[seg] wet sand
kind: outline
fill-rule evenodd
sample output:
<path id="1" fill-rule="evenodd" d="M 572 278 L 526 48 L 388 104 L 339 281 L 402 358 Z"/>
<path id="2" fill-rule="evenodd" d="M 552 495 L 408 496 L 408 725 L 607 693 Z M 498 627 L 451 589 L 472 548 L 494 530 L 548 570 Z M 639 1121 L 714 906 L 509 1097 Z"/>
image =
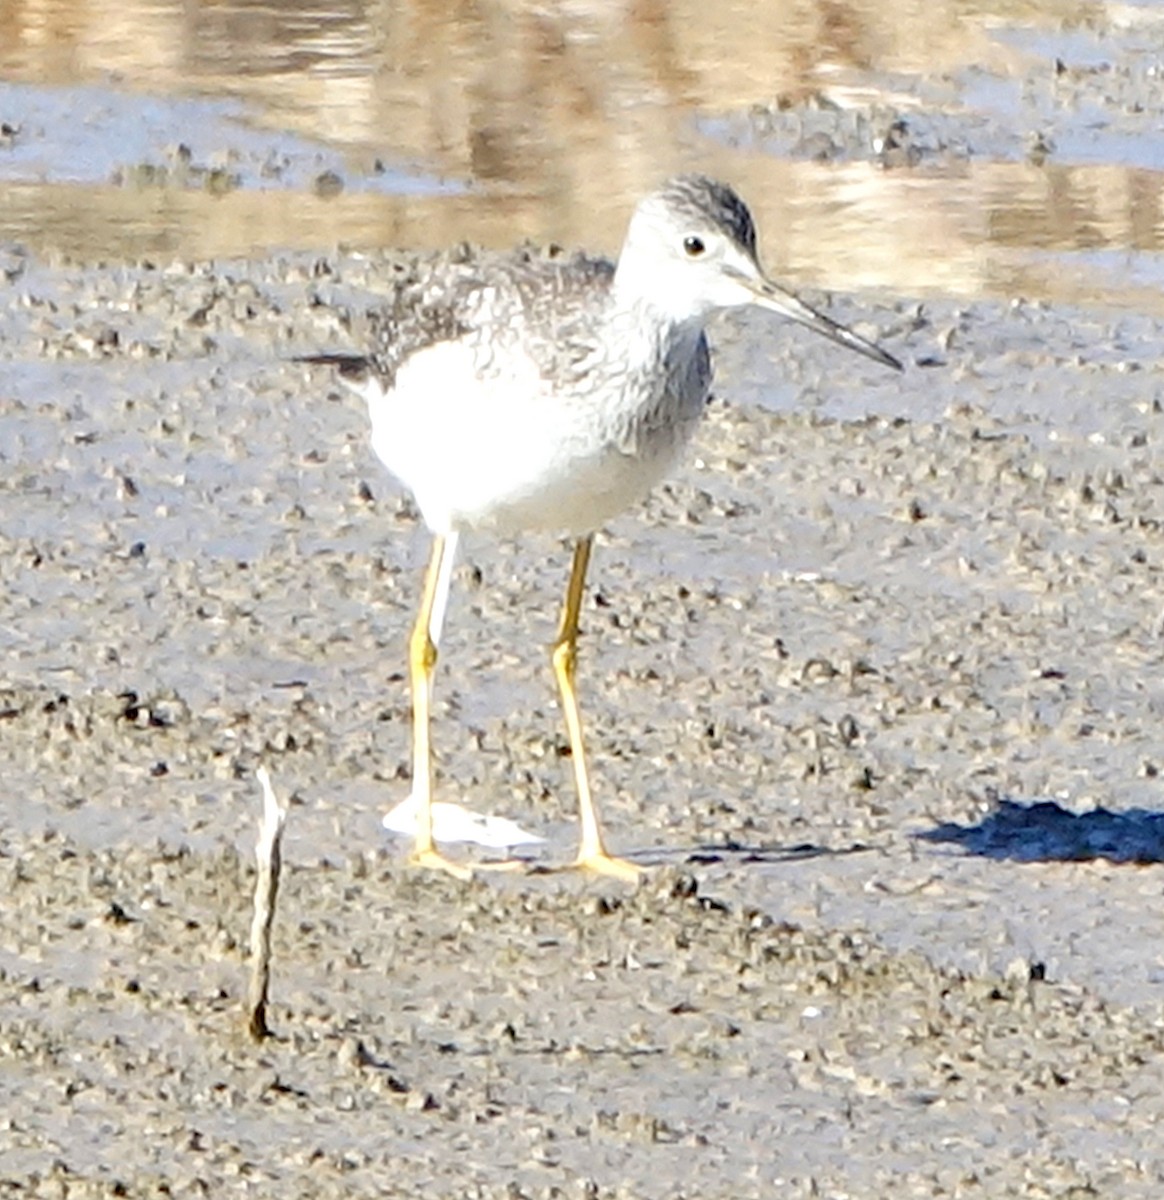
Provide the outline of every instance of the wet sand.
<path id="1" fill-rule="evenodd" d="M 613 846 L 651 867 L 640 890 L 566 874 L 483 877 L 465 885 L 411 871 L 378 819 L 408 792 L 407 634 L 426 538 L 371 456 L 359 403 L 287 360 L 295 352 L 340 346 L 391 260 L 296 256 L 185 267 L 54 267 L 12 251 L 2 341 L 0 777 L 5 781 L 0 920 L 0 1195 L 913 1196 L 1158 1196 L 1164 1173 L 1158 1136 L 1164 1068 L 1159 712 L 1164 508 L 1159 475 L 1162 328 L 1153 319 L 1063 307 L 839 298 L 829 311 L 910 361 L 901 379 L 756 313 L 716 325 L 719 389 L 690 458 L 673 481 L 599 537 L 580 668 L 596 787 Z M 534 537 L 516 545 L 470 540 L 459 570 L 441 667 L 436 730 L 441 796 L 511 817 L 548 838 L 543 861 L 566 862 L 575 838 L 569 764 L 545 656 L 569 559 L 561 543 Z M 271 1041 L 251 1045 L 240 1023 L 260 760 L 292 803 L 276 935 Z"/>

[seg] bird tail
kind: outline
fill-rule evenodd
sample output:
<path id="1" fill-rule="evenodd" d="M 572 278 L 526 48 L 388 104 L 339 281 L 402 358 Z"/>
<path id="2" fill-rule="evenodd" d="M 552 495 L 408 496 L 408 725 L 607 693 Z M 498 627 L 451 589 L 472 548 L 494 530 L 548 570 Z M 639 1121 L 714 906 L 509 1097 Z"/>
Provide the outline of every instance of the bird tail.
<path id="1" fill-rule="evenodd" d="M 351 353 L 330 352 L 317 354 L 294 356 L 290 361 L 315 366 L 329 366 L 337 368 L 341 377 L 345 379 L 359 380 L 366 376 L 372 364 L 368 356 Z"/>

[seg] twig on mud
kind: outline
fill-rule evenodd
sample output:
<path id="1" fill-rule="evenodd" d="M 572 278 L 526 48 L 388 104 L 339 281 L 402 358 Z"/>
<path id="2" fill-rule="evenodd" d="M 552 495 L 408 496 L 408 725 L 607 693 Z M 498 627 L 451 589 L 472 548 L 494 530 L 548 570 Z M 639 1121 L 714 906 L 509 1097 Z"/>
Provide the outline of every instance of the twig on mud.
<path id="1" fill-rule="evenodd" d="M 251 972 L 246 1009 L 248 1030 L 253 1039 L 259 1040 L 271 1035 L 267 1020 L 268 992 L 270 977 L 271 937 L 281 866 L 281 841 L 288 810 L 277 801 L 266 767 L 259 767 L 255 774 L 263 791 L 263 813 L 256 849 L 258 869 L 254 900 L 254 912 L 251 930 Z"/>

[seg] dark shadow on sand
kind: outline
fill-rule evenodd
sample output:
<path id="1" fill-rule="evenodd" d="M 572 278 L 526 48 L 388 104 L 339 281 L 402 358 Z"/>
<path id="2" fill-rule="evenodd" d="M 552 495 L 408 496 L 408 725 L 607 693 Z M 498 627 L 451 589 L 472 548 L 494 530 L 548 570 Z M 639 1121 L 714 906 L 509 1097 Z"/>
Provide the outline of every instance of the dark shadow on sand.
<path id="1" fill-rule="evenodd" d="M 994 809 L 977 824 L 964 825 L 949 821 L 918 835 L 919 840 L 959 846 L 967 853 L 993 859 L 1023 862 L 1082 862 L 1102 859 L 1112 862 L 1144 865 L 1164 862 L 1164 812 L 1136 809 L 1114 812 L 1101 807 L 1079 815 L 1066 810 L 1054 801 L 1022 802 L 999 798 Z"/>
<path id="2" fill-rule="evenodd" d="M 841 847 L 832 847 L 811 843 L 800 843 L 786 846 L 729 842 L 720 844 L 710 844 L 674 850 L 670 852 L 656 848 L 642 852 L 643 859 L 652 858 L 656 861 L 676 861 L 688 865 L 704 865 L 728 862 L 737 864 L 784 863 L 824 857 L 839 857 L 866 852 L 874 848 L 868 844 L 856 843 Z"/>

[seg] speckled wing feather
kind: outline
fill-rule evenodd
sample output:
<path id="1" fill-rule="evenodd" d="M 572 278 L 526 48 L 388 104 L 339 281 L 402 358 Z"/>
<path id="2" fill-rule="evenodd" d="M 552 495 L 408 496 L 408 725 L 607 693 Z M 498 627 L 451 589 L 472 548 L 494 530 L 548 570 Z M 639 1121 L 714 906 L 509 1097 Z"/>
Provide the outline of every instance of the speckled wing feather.
<path id="1" fill-rule="evenodd" d="M 595 328 L 602 318 L 615 267 L 606 259 L 524 249 L 502 253 L 461 248 L 453 252 L 414 260 L 396 267 L 385 299 L 366 314 L 371 354 L 328 353 L 306 356 L 296 360 L 337 367 L 343 377 L 357 381 L 373 372 L 386 390 L 390 389 L 401 366 L 412 355 L 445 341 L 466 340 L 472 344 L 486 372 L 491 358 L 519 349 L 525 352 L 544 376 L 559 385 L 583 374 L 595 348 Z"/>

